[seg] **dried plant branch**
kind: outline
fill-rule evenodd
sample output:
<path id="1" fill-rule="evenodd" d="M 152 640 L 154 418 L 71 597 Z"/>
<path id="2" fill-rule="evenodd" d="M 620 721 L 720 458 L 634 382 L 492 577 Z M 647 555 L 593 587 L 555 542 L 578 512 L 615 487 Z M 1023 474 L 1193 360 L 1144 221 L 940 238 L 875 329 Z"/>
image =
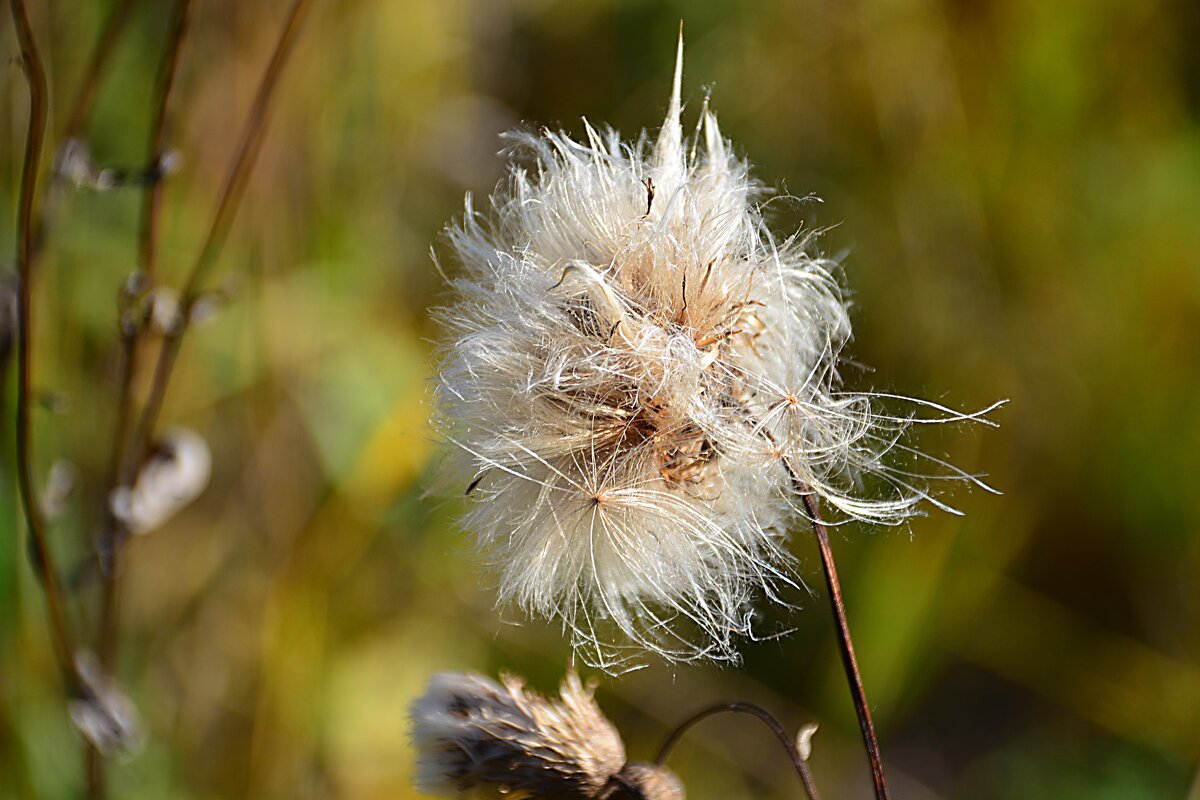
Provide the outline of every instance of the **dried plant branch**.
<path id="1" fill-rule="evenodd" d="M 783 745 L 799 776 L 809 800 L 821 800 L 806 760 L 799 751 L 796 743 L 776 717 L 765 709 L 754 704 L 741 702 L 730 702 L 715 705 L 701 710 L 677 726 L 661 747 L 653 763 L 663 766 L 673 750 L 686 732 L 696 724 L 709 717 L 722 713 L 744 713 L 755 717 L 767 725 Z"/>
<path id="2" fill-rule="evenodd" d="M 135 320 L 121 319 L 120 323 L 121 355 L 119 392 L 108 489 L 104 496 L 106 504 L 110 492 L 138 466 L 128 463 L 127 441 L 133 412 L 133 383 L 141 342 L 142 326 Z M 191 0 L 176 0 L 171 30 L 160 66 L 153 119 L 148 147 L 147 164 L 158 163 L 165 145 L 167 115 L 183 44 L 188 30 Z M 115 642 L 114 593 L 118 570 L 116 564 L 123 534 L 110 509 L 105 510 L 105 524 L 99 544 L 102 571 L 106 577 L 102 611 L 98 654 L 103 665 L 107 670 L 113 665 Z M 144 189 L 139 234 L 139 269 L 147 286 L 152 285 L 155 265 L 159 224 L 161 213 L 162 181 L 147 181 Z"/>
<path id="3" fill-rule="evenodd" d="M 203 283 L 215 262 L 243 195 L 245 187 L 265 136 L 270 111 L 278 81 L 296 40 L 304 18 L 311 6 L 311 0 L 294 0 L 261 81 L 244 127 L 237 151 L 228 171 L 208 235 L 192 269 L 185 282 L 181 295 L 186 325 L 186 313 L 194 303 L 202 290 Z"/>
<path id="4" fill-rule="evenodd" d="M 202 286 L 217 258 L 244 191 L 249 176 L 265 135 L 269 113 L 279 78 L 293 47 L 303 20 L 311 5 L 311 0 L 294 0 L 261 81 L 224 183 L 206 239 L 185 281 L 179 308 L 179 322 L 164 337 L 152 380 L 150 391 L 130 440 L 121 476 L 122 485 L 127 484 L 156 426 L 173 369 L 192 309 L 200 295 Z"/>
<path id="5" fill-rule="evenodd" d="M 145 162 L 150 170 L 161 164 L 166 146 L 168 113 L 183 45 L 189 28 L 191 0 L 176 0 L 168 41 L 159 69 L 155 94 L 157 98 Z M 162 180 L 148 180 L 144 189 L 139 232 L 139 268 L 152 286 L 155 277 L 158 236 L 160 226 L 163 185 Z"/>
<path id="6" fill-rule="evenodd" d="M 17 226 L 17 256 L 19 283 L 17 303 L 18 343 L 18 382 L 16 404 L 16 445 L 17 475 L 21 500 L 28 526 L 35 566 L 46 596 L 54 651 L 71 692 L 79 685 L 74 663 L 72 637 L 65 611 L 65 604 L 57 570 L 47 539 L 41 508 L 34 484 L 31 447 L 32 343 L 32 283 L 35 251 L 33 238 L 36 190 L 41 153 L 46 131 L 47 95 L 46 77 L 23 0 L 11 0 L 11 9 L 22 58 L 22 65 L 29 84 L 30 109 L 19 195 Z"/>
<path id="7" fill-rule="evenodd" d="M 61 138 L 65 141 L 76 137 L 82 130 L 90 115 L 102 76 L 125 30 L 132 9 L 139 0 L 117 0 L 107 19 L 87 66 L 67 117 Z"/>
<path id="8" fill-rule="evenodd" d="M 127 452 L 126 444 L 133 415 L 133 383 L 142 342 L 143 326 L 136 321 L 122 318 L 119 322 L 121 344 L 117 409 L 112 446 L 109 477 L 103 497 L 105 503 L 104 522 L 97 548 L 102 568 L 103 581 L 97 651 L 102 669 L 111 673 L 114 668 L 119 637 L 119 610 L 120 558 L 126 533 L 111 510 L 109 499 L 126 467 L 123 462 Z M 155 95 L 154 115 L 147 150 L 146 164 L 152 167 L 161 163 L 167 135 L 167 118 L 183 45 L 189 27 L 191 0 L 176 0 L 170 31 L 159 69 Z M 139 232 L 139 272 L 147 288 L 153 285 L 164 182 L 154 179 L 145 182 Z M 106 795 L 102 755 L 94 745 L 89 743 L 85 754 L 88 791 L 91 798 L 100 798 Z M 132 5 L 128 0 L 122 6 Z"/>
<path id="9" fill-rule="evenodd" d="M 889 794 L 879 747 L 855 654 L 847 620 L 844 601 L 827 530 L 823 522 L 815 499 L 807 487 L 797 480 L 797 490 L 801 495 L 817 539 L 819 548 L 844 670 L 854 704 L 871 770 L 876 800 L 888 800 Z"/>
<path id="10" fill-rule="evenodd" d="M 154 431 L 188 319 L 202 281 L 216 259 L 264 137 L 269 109 L 282 69 L 291 50 L 304 15 L 310 5 L 309 0 L 296 0 L 290 11 L 257 94 L 224 185 L 208 235 L 185 285 L 178 323 L 167 331 L 156 364 L 150 392 L 131 435 L 128 431 L 133 414 L 133 383 L 143 327 L 138 321 L 121 320 L 122 358 L 117 418 L 114 434 L 111 488 L 129 485 L 135 476 Z M 111 670 L 118 642 L 119 558 L 126 533 L 110 508 L 105 509 L 106 524 L 99 550 L 105 577 L 98 648 L 103 666 Z M 149 141 L 147 163 L 153 168 L 162 161 L 171 96 L 189 23 L 191 0 L 177 0 L 170 34 L 159 72 L 156 108 Z M 157 244 L 162 200 L 161 181 L 149 179 L 144 190 L 139 238 L 139 269 L 146 287 L 152 286 L 156 271 Z M 103 798 L 106 790 L 103 766 L 98 750 L 89 746 L 87 753 L 88 793 L 91 798 Z"/>

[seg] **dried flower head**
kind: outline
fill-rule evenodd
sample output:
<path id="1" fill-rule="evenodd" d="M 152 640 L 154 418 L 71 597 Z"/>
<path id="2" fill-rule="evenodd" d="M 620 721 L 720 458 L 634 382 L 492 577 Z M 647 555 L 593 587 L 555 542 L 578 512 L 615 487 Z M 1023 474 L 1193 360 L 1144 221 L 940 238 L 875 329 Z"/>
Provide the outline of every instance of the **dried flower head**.
<path id="1" fill-rule="evenodd" d="M 109 503 L 114 517 L 132 533 L 147 533 L 157 528 L 198 497 L 206 487 L 211 475 L 211 454 L 205 440 L 194 432 L 181 428 L 175 428 L 166 432 L 156 444 L 141 466 L 132 486 L 119 487 L 112 492 Z"/>
<path id="2" fill-rule="evenodd" d="M 507 134 L 523 160 L 493 196 L 488 217 L 467 206 L 463 221 L 449 230 L 449 240 L 466 273 L 452 280 L 453 302 L 437 313 L 448 332 L 437 378 L 437 424 L 473 477 L 465 522 L 500 570 L 500 596 L 535 614 L 561 618 L 586 661 L 611 669 L 644 647 L 674 660 L 736 658 L 734 639 L 750 633 L 751 600 L 791 581 L 784 533 L 802 513 L 798 495 L 813 493 L 846 518 L 889 524 L 905 520 L 928 495 L 919 478 L 884 461 L 889 450 L 925 459 L 899 440 L 911 418 L 879 413 L 876 396 L 839 389 L 839 353 L 852 334 L 846 305 L 830 261 L 813 253 L 810 234 L 777 239 L 767 230 L 758 200 L 765 194 L 722 136 L 706 102 L 695 138 L 685 142 L 681 119 L 682 40 L 666 120 L 654 142 L 645 133 L 632 143 L 586 124 L 584 142 L 555 132 Z M 936 421 L 971 418 L 923 403 L 939 412 Z M 864 476 L 880 486 L 865 493 Z M 933 470 L 952 469 L 930 458 Z"/>
<path id="3" fill-rule="evenodd" d="M 79 678 L 78 696 L 68 702 L 68 712 L 74 724 L 93 746 L 107 757 L 131 756 L 141 749 L 143 738 L 136 708 L 112 678 L 104 672 L 95 656 L 88 652 L 80 652 L 76 658 L 76 672 Z"/>
<path id="4" fill-rule="evenodd" d="M 625 764 L 625 748 L 617 730 L 599 709 L 590 690 L 584 688 L 575 672 L 570 672 L 561 685 L 561 703 L 527 690 L 519 678 L 504 676 L 501 684 L 479 675 L 440 672 L 431 679 L 426 693 L 412 704 L 413 737 L 418 753 L 417 787 L 424 793 L 448 797 L 471 796 L 483 798 L 526 796 L 543 800 L 684 800 L 684 790 L 677 777 L 664 767 L 646 763 Z"/>

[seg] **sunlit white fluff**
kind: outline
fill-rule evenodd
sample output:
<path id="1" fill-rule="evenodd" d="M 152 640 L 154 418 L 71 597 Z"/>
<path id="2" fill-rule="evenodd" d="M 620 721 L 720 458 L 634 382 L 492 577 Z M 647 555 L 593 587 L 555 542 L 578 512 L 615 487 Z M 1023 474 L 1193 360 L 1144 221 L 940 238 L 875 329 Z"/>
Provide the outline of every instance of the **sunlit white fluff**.
<path id="1" fill-rule="evenodd" d="M 437 314 L 448 332 L 439 368 L 436 418 L 443 435 L 456 446 L 471 503 L 464 520 L 498 569 L 501 598 L 538 615 L 561 618 L 584 659 L 610 670 L 644 647 L 673 660 L 736 658 L 736 637 L 750 634 L 753 600 L 791 581 L 784 534 L 800 515 L 799 494 L 813 493 L 842 517 L 892 525 L 908 518 L 927 494 L 919 479 L 892 469 L 881 459 L 897 444 L 910 419 L 877 414 L 874 396 L 841 391 L 836 370 L 840 351 L 852 334 L 845 301 L 828 260 L 814 254 L 806 234 L 778 240 L 765 227 L 758 201 L 763 194 L 705 106 L 695 139 L 684 140 L 681 118 L 682 41 L 666 118 L 658 137 L 627 142 L 587 124 L 582 142 L 555 132 L 509 134 L 515 157 L 509 180 L 495 192 L 489 214 L 468 209 L 448 237 L 464 273 L 451 280 L 453 300 Z M 860 487 L 868 474 L 885 488 L 866 495 Z M 964 418 L 933 405 L 940 421 Z"/>

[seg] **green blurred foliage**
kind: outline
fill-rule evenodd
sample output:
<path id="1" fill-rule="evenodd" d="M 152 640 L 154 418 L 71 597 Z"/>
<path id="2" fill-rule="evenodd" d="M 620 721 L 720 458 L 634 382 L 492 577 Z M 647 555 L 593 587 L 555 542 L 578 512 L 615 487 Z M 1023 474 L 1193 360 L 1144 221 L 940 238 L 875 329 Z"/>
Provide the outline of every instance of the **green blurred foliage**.
<path id="1" fill-rule="evenodd" d="M 964 518 L 934 513 L 897 532 L 845 528 L 836 540 L 858 650 L 897 798 L 1186 797 L 1200 743 L 1200 171 L 1200 7 L 1193 2 L 872 0 L 751 3 L 513 0 L 345 0 L 318 3 L 280 89 L 269 137 L 214 281 L 234 299 L 186 341 L 163 419 L 202 431 L 214 449 L 214 480 L 202 498 L 159 532 L 133 540 L 123 581 L 120 678 L 141 710 L 149 741 L 138 758 L 110 766 L 114 798 L 412 798 L 406 707 L 434 670 L 517 671 L 551 691 L 569 660 L 559 629 L 493 606 L 492 583 L 453 521 L 461 500 L 427 493 L 438 454 L 427 426 L 431 306 L 441 293 L 427 250 L 468 191 L 485 195 L 503 172 L 496 133 L 519 124 L 581 129 L 580 115 L 631 132 L 656 125 L 665 109 L 677 23 L 684 19 L 689 112 L 710 92 L 723 126 L 767 184 L 816 202 L 772 205 L 778 227 L 823 226 L 826 252 L 843 255 L 857 326 L 852 384 L 915 394 L 969 410 L 1009 397 L 996 429 L 935 430 L 920 443 L 971 471 L 986 472 L 1004 496 L 953 492 Z M 138 193 L 64 192 L 46 198 L 46 246 L 35 289 L 37 387 L 67 401 L 35 415 L 37 474 L 62 457 L 78 465 L 81 488 L 51 533 L 63 572 L 78 576 L 69 608 L 78 632 L 94 635 L 97 586 L 87 578 L 110 444 L 116 391 L 115 292 L 135 262 Z M 718 698 L 766 704 L 793 727 L 819 720 L 812 768 L 827 797 L 864 796 L 868 778 L 821 591 L 795 612 L 768 611 L 767 628 L 795 628 L 789 637 L 746 645 L 743 669 L 661 666 L 600 683 L 599 700 L 623 729 L 633 757 L 649 757 L 674 722 Z M 193 259 L 285 3 L 198 0 L 169 135 L 184 164 L 167 186 L 161 279 L 178 283 Z M 0 797 L 77 797 L 82 783 L 81 741 L 67 720 L 12 488 L 12 371 L 5 386 L 0 554 Z M 135 166 L 142 155 L 170 4 L 142 2 L 104 80 L 86 136 L 99 163 Z M 677 752 L 691 798 L 797 796 L 784 756 L 749 721 L 708 721 Z M 109 3 L 32 2 L 52 84 L 52 129 L 57 135 Z M 27 99 L 10 22 L 4 14 L 0 142 L 0 252 L 10 253 Z M 794 544 L 810 586 L 821 586 L 815 549 L 802 529 Z"/>

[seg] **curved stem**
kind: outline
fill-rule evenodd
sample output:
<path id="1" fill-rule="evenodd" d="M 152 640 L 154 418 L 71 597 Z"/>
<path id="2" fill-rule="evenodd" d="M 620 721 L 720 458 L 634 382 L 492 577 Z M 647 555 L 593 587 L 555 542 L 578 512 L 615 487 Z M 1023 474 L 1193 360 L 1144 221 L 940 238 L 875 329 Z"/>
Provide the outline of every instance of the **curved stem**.
<path id="1" fill-rule="evenodd" d="M 32 330 L 31 295 L 34 254 L 34 205 L 41 152 L 46 129 L 47 97 L 46 78 L 23 0 L 11 0 L 11 9 L 30 92 L 30 111 L 19 195 L 17 226 L 17 257 L 19 281 L 17 304 L 18 340 L 18 383 L 16 403 L 16 448 L 17 474 L 22 507 L 27 521 L 35 566 L 46 596 L 53 646 L 62 671 L 72 692 L 78 684 L 72 653 L 73 649 L 57 568 L 47 541 L 44 522 L 33 479 L 31 445 Z"/>
<path id="2" fill-rule="evenodd" d="M 795 742 L 789 735 L 775 716 L 765 709 L 754 704 L 739 702 L 730 702 L 718 704 L 702 710 L 678 725 L 661 747 L 654 763 L 659 766 L 663 766 L 671 752 L 686 732 L 696 724 L 709 717 L 722 713 L 744 713 L 755 717 L 768 726 L 779 740 L 787 752 L 799 776 L 809 800 L 821 800 L 807 763 L 800 753 Z"/>
<path id="3" fill-rule="evenodd" d="M 816 501 L 809 487 L 793 475 L 793 480 L 802 498 L 815 533 L 819 547 L 844 669 L 860 727 L 872 774 L 876 800 L 888 800 L 889 794 L 879 747 L 863 686 L 850 634 L 844 602 L 827 530 L 820 516 Z"/>

